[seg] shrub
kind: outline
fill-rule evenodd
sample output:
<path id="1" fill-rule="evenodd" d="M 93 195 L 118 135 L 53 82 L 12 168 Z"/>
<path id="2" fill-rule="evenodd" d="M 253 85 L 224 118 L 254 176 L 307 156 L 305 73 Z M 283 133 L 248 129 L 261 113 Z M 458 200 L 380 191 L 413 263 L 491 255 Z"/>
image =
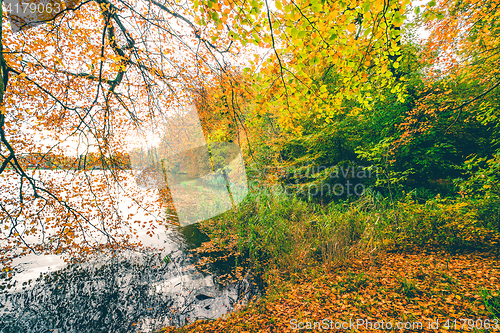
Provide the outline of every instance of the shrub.
<path id="1" fill-rule="evenodd" d="M 434 247 L 443 247 L 449 250 L 472 249 L 494 249 L 500 242 L 500 234 L 494 230 L 486 228 L 484 221 L 480 220 L 477 209 L 467 202 L 442 200 L 438 198 L 433 200 L 430 200 L 423 204 L 417 204 L 413 202 L 399 203 L 404 217 L 397 237 L 397 243 L 402 246 L 413 245 L 421 246 L 426 245 Z"/>

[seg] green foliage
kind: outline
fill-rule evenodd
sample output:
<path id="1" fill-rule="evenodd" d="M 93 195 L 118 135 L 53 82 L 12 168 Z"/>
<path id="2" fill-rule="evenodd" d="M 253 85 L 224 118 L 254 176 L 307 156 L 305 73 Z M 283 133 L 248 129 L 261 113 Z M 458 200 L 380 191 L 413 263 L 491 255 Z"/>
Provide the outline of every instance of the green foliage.
<path id="1" fill-rule="evenodd" d="M 400 285 L 397 290 L 399 292 L 405 296 L 408 297 L 412 297 L 416 296 L 419 292 L 419 290 L 417 286 L 416 281 L 409 279 L 404 278 L 406 277 L 398 277 L 398 281 Z"/>
<path id="2" fill-rule="evenodd" d="M 356 291 L 365 287 L 368 285 L 369 281 L 367 277 L 364 273 L 365 272 L 361 272 L 357 274 L 350 272 L 349 272 L 346 277 L 345 281 L 343 285 L 343 291 L 351 292 L 352 291 Z"/>
<path id="3" fill-rule="evenodd" d="M 500 319 L 500 290 L 495 291 L 491 291 L 487 289 L 480 289 L 481 296 L 483 301 L 486 308 L 491 314 L 494 318 L 499 319 Z"/>
<path id="4" fill-rule="evenodd" d="M 467 160 L 465 164 L 468 171 L 468 178 L 464 180 L 461 179 L 456 181 L 460 188 L 460 193 L 464 199 L 474 203 L 478 211 L 479 217 L 486 222 L 486 227 L 500 232 L 500 153 L 496 153 L 492 158 L 479 158 L 475 156 Z"/>
<path id="5" fill-rule="evenodd" d="M 252 193 L 234 210 L 202 224 L 201 229 L 216 243 L 237 254 L 249 257 L 255 267 L 262 269 L 274 267 L 290 272 L 299 271 L 316 263 L 335 261 L 356 250 L 367 251 L 386 248 L 401 249 L 420 247 L 443 249 L 451 251 L 476 250 L 488 251 L 497 249 L 500 242 L 500 233 L 493 229 L 484 218 L 485 213 L 473 203 L 457 199 L 443 199 L 437 198 L 421 203 L 415 201 L 411 192 L 405 197 L 396 201 L 383 196 L 378 192 L 368 191 L 354 202 L 335 202 L 325 205 L 304 201 L 293 195 L 287 195 L 264 186 L 259 188 L 254 188 Z M 403 280 L 401 292 L 409 297 L 417 290 Z"/>
<path id="6" fill-rule="evenodd" d="M 271 265 L 291 271 L 296 271 L 317 263 L 337 260 L 345 255 L 352 246 L 363 244 L 368 244 L 371 238 L 373 244 L 373 231 L 371 225 L 375 219 L 369 217 L 365 209 L 360 206 L 337 204 L 333 203 L 327 206 L 303 201 L 295 196 L 288 196 L 274 192 L 270 188 L 263 187 L 253 192 L 239 205 L 238 209 L 226 213 L 217 218 L 204 222 L 201 226 L 202 230 L 219 243 L 236 235 L 237 239 L 233 251 L 243 254 L 247 254 L 256 266 L 265 265 Z"/>
<path id="7" fill-rule="evenodd" d="M 466 195 L 474 196 L 478 195 L 487 196 L 496 196 L 500 195 L 500 150 L 491 158 L 483 157 L 479 157 L 476 155 L 472 157 L 465 162 L 466 168 L 468 169 L 470 177 L 465 182 L 461 183 L 461 190 Z"/>
<path id="8" fill-rule="evenodd" d="M 406 181 L 409 175 L 416 172 L 412 169 L 401 171 L 395 170 L 389 160 L 390 155 L 389 151 L 390 147 L 390 143 L 388 139 L 384 139 L 373 147 L 367 151 L 367 150 L 358 149 L 356 152 L 360 158 L 360 159 L 365 160 L 377 168 L 378 172 L 378 176 L 375 184 L 373 185 L 377 188 L 385 188 L 392 199 L 393 192 L 399 190 L 400 192 L 403 188 L 403 185 Z"/>
<path id="9" fill-rule="evenodd" d="M 494 230 L 488 229 L 484 221 L 480 220 L 478 214 L 477 209 L 467 202 L 459 201 L 452 202 L 448 200 L 436 198 L 423 204 L 419 204 L 411 201 L 398 203 L 403 217 L 395 236 L 397 245 L 405 247 L 414 245 L 436 247 L 451 250 L 477 249 L 486 250 L 496 249 L 500 243 L 500 234 Z"/>

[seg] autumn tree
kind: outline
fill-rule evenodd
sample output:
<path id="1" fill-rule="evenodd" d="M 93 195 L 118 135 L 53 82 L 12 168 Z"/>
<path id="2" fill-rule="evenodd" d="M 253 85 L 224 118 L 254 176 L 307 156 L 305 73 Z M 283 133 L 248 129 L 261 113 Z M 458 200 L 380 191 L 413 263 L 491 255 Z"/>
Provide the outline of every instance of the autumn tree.
<path id="1" fill-rule="evenodd" d="M 448 119 L 447 131 L 460 128 L 465 121 L 476 121 L 489 126 L 497 126 L 498 110 L 498 102 L 496 96 L 500 85 L 499 74 L 499 57 L 498 53 L 500 26 L 498 22 L 498 1 L 454 1 L 442 0 L 429 2 L 423 9 L 416 8 L 420 23 L 425 25 L 430 32 L 420 61 L 429 65 L 426 74 L 425 86 L 415 108 L 409 113 L 406 121 L 401 124 L 406 133 L 397 144 L 403 144 L 412 140 L 416 133 L 422 133 L 434 126 L 437 120 L 444 117 Z M 419 121 L 424 115 L 425 121 Z"/>
<path id="2" fill-rule="evenodd" d="M 126 156 L 128 139 L 167 119 L 172 109 L 181 109 L 192 102 L 191 92 L 199 81 L 210 80 L 224 74 L 234 56 L 238 54 L 245 36 L 243 25 L 236 22 L 245 17 L 235 14 L 241 10 L 249 12 L 252 7 L 245 2 L 228 2 L 184 3 L 157 1 L 123 1 L 93 0 L 68 4 L 55 1 L 60 11 L 37 16 L 41 24 L 22 24 L 17 34 L 8 23 L 9 13 L 3 12 L 0 93 L 1 106 L 0 115 L 0 173 L 4 195 L 0 204 L 0 220 L 2 224 L 0 262 L 5 263 L 16 256 L 28 253 L 67 253 L 75 256 L 104 248 L 135 248 L 141 244 L 132 236 L 138 231 L 133 228 L 131 219 L 125 220 L 118 215 L 118 200 L 110 194 L 117 186 L 122 188 L 130 182 L 129 175 L 119 172 L 120 166 L 115 157 Z M 109 171 L 98 174 L 76 165 L 72 173 L 58 174 L 54 179 L 35 172 L 40 169 L 46 156 L 63 156 L 69 147 L 77 150 L 81 160 L 87 160 Z M 28 163 L 19 156 L 27 155 L 40 157 L 32 162 L 36 171 L 28 170 Z M 152 234 L 156 225 L 143 223 L 142 227 Z M 132 191 L 130 199 L 140 203 L 139 194 Z M 234 28 L 229 28 L 229 22 L 234 23 Z"/>
<path id="3" fill-rule="evenodd" d="M 264 1 L 262 8 L 265 12 L 264 26 L 259 28 L 267 34 L 255 36 L 257 42 L 270 45 L 270 51 L 264 55 L 256 54 L 244 72 L 253 84 L 253 97 L 248 106 L 245 116 L 248 123 L 252 125 L 250 131 L 259 155 L 257 165 L 264 166 L 269 170 L 302 170 L 311 164 L 330 165 L 346 162 L 355 158 L 355 143 L 361 141 L 356 129 L 346 127 L 365 116 L 367 120 L 373 117 L 380 104 L 404 103 L 407 96 L 407 77 L 400 67 L 405 62 L 402 47 L 403 24 L 411 7 L 410 1 L 283 1 L 273 4 Z M 277 171 L 270 178 L 275 180 L 281 178 Z"/>

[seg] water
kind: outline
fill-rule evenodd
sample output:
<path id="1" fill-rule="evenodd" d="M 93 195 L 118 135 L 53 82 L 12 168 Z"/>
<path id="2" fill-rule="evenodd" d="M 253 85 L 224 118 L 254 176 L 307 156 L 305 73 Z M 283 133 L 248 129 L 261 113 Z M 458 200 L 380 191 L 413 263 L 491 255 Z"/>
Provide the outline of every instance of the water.
<path id="1" fill-rule="evenodd" d="M 258 292 L 253 283 L 246 279 L 227 286 L 218 285 L 216 275 L 200 272 L 194 265 L 197 259 L 189 256 L 187 248 L 192 247 L 179 233 L 172 232 L 169 236 L 172 246 L 177 248 L 167 253 L 148 254 L 121 253 L 114 258 L 108 257 L 82 264 L 72 264 L 53 272 L 43 274 L 41 279 L 24 282 L 25 286 L 17 286 L 19 290 L 12 292 L 5 289 L 0 295 L 0 332 L 79 332 L 147 332 L 169 325 L 181 326 L 197 319 L 214 319 L 230 312 L 237 303 L 246 301 Z"/>
<path id="2" fill-rule="evenodd" d="M 179 230 L 170 228 L 166 230 L 159 229 L 152 238 L 138 227 L 138 236 L 147 246 L 155 246 L 159 250 L 146 252 L 122 250 L 114 255 L 103 255 L 83 263 L 67 265 L 59 255 L 30 255 L 14 260 L 14 275 L 10 279 L 5 271 L 0 274 L 0 333 L 20 332 L 25 333 L 66 332 L 91 333 L 104 332 L 148 332 L 170 325 L 181 326 L 198 319 L 210 319 L 217 318 L 231 311 L 237 303 L 246 301 L 258 292 L 252 281 L 246 279 L 224 286 L 217 282 L 220 271 L 216 266 L 210 273 L 202 272 L 194 266 L 198 258 L 191 256 L 189 250 L 207 239 L 194 224 Z M 124 217 L 134 209 L 130 200 L 120 200 L 121 211 Z M 133 219 L 145 219 L 138 212 Z"/>

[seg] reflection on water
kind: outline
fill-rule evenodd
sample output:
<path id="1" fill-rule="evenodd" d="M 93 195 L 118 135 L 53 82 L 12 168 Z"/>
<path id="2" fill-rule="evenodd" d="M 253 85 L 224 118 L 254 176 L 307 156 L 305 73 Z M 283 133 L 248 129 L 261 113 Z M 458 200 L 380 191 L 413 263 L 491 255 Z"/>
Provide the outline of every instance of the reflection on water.
<path id="1" fill-rule="evenodd" d="M 13 332 L 79 332 L 147 332 L 169 325 L 180 326 L 200 318 L 217 318 L 230 311 L 237 302 L 245 300 L 258 292 L 251 282 L 246 280 L 224 287 L 215 283 L 215 276 L 202 273 L 193 266 L 196 260 L 189 256 L 186 250 L 206 240 L 196 228 L 190 228 L 182 232 L 188 237 L 183 237 L 177 232 L 168 233 L 166 242 L 171 242 L 170 251 L 149 255 L 140 255 L 129 253 L 122 253 L 114 258 L 101 259 L 97 262 L 73 265 L 49 274 L 45 274 L 41 279 L 32 282 L 14 292 L 6 289 L 0 292 L 0 333 Z M 186 243 L 185 238 L 193 243 Z"/>

